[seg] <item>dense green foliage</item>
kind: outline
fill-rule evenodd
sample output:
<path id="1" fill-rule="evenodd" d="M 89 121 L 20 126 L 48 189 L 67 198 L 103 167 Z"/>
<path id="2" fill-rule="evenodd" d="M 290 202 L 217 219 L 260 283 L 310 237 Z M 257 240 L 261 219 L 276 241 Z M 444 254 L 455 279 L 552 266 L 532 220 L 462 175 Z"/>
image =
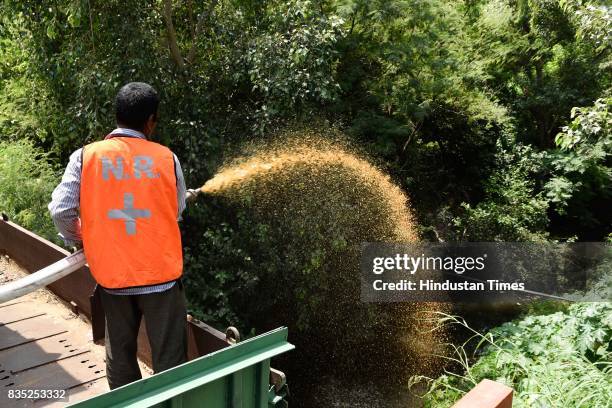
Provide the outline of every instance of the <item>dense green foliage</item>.
<path id="1" fill-rule="evenodd" d="M 0 141 L 0 209 L 13 221 L 32 231 L 37 231 L 48 239 L 59 243 L 47 207 L 52 190 L 60 180 L 56 170 L 49 162 L 46 155 L 37 148 L 28 140 L 22 140 L 12 143 Z"/>
<path id="2" fill-rule="evenodd" d="M 483 379 L 487 378 L 509 385 L 515 390 L 513 406 L 520 407 L 550 406 L 569 407 L 607 407 L 612 397 L 612 306 L 608 303 L 576 303 L 557 312 L 538 316 L 529 315 L 521 319 L 504 324 L 483 335 L 476 332 L 472 340 L 478 343 L 477 352 L 478 360 L 473 364 L 464 347 L 456 347 L 456 353 L 451 358 L 465 368 L 464 375 L 449 373 L 435 380 L 425 398 L 427 407 L 449 407 L 466 392 Z M 441 319 L 449 324 L 466 325 L 465 321 L 452 317 Z"/>
<path id="3" fill-rule="evenodd" d="M 609 219 L 605 214 L 609 213 L 609 205 L 612 198 L 612 170 L 610 166 L 610 156 L 612 152 L 612 114 L 609 110 L 612 106 L 612 98 L 598 99 L 592 107 L 576 108 L 572 110 L 572 120 L 569 125 L 563 127 L 562 132 L 557 135 L 556 143 L 560 150 L 549 153 L 548 158 L 550 162 L 552 176 L 543 188 L 559 214 L 565 214 L 567 210 L 572 213 L 565 228 L 570 228 L 577 223 L 605 232 L 605 228 L 609 228 Z"/>
<path id="4" fill-rule="evenodd" d="M 4 139 L 30 138 L 65 162 L 72 150 L 101 136 L 112 127 L 112 98 L 119 85 L 132 79 L 153 82 L 164 98 L 159 136 L 175 150 L 183 162 L 191 183 L 199 183 L 211 175 L 228 150 L 246 138 L 260 138 L 289 121 L 307 122 L 318 117 L 337 123 L 383 162 L 412 196 L 427 238 L 524 240 L 558 238 L 600 239 L 609 233 L 610 217 L 600 202 L 609 196 L 609 127 L 603 126 L 596 139 L 586 137 L 580 145 L 556 149 L 555 138 L 563 126 L 583 126 L 579 120 L 570 117 L 573 108 L 588 106 L 607 111 L 606 93 L 610 87 L 610 9 L 596 2 L 539 0 L 461 2 L 402 0 L 287 1 L 231 1 L 197 2 L 106 2 L 97 5 L 84 1 L 26 2 L 3 1 L 1 10 L 0 133 Z M 572 158 L 590 150 L 590 158 L 577 165 Z M 525 203 L 519 208 L 511 204 L 518 199 Z"/>

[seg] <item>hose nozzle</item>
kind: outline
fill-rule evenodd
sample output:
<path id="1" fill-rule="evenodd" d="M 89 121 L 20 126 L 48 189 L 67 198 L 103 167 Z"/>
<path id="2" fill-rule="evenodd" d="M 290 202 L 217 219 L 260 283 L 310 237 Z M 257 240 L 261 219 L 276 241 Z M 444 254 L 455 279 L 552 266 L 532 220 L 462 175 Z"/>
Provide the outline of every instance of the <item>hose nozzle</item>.
<path id="1" fill-rule="evenodd" d="M 186 192 L 186 200 L 189 201 L 195 200 L 196 197 L 201 193 L 201 189 L 199 188 L 197 189 L 188 189 Z"/>

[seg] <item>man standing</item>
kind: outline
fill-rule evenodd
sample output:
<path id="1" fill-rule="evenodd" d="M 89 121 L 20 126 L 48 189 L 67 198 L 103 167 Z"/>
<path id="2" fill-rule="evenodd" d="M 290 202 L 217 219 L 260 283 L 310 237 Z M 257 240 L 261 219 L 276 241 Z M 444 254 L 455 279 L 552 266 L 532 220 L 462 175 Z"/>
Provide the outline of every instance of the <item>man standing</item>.
<path id="1" fill-rule="evenodd" d="M 73 245 L 82 244 L 92 274 L 101 289 L 101 298 L 105 314 L 107 379 L 111 390 L 141 378 L 136 356 L 138 331 L 143 315 L 152 352 L 153 369 L 156 373 L 186 362 L 186 313 L 182 281 L 182 249 L 178 221 L 185 206 L 186 187 L 178 159 L 168 148 L 148 140 L 156 127 L 159 98 L 154 88 L 145 83 L 133 82 L 122 87 L 116 97 L 116 128 L 103 140 L 89 144 L 73 153 L 60 184 L 54 190 L 49 208 L 55 224 L 65 241 Z"/>

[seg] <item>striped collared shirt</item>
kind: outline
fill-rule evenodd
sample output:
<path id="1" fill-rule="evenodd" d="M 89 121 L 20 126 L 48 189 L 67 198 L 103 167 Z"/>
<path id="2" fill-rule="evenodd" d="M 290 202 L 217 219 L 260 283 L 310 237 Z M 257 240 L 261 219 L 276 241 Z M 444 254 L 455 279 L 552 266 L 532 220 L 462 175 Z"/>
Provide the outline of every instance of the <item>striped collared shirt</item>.
<path id="1" fill-rule="evenodd" d="M 68 246 L 82 242 L 79 211 L 82 158 L 82 147 L 71 154 L 70 159 L 60 183 L 52 193 L 52 200 L 48 207 L 53 221 L 61 236 Z M 175 283 L 175 281 L 157 285 L 112 290 L 105 289 L 108 293 L 120 295 L 132 295 L 162 292 L 171 288 Z M 177 188 L 178 211 L 177 218 L 179 220 L 185 208 L 186 187 L 182 170 L 178 158 L 174 154 Z M 124 128 L 117 128 L 111 132 L 109 136 L 118 135 L 146 139 L 144 134 L 135 130 Z"/>

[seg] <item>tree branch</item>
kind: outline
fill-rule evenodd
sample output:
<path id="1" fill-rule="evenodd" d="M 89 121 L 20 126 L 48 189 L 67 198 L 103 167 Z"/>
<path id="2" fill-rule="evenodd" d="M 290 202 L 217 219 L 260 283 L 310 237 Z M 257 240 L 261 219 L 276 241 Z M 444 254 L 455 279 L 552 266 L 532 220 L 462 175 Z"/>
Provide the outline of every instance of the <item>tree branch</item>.
<path id="1" fill-rule="evenodd" d="M 180 69 L 185 69 L 185 62 L 181 54 L 177 41 L 177 37 L 175 29 L 173 24 L 172 17 L 172 0 L 164 0 L 163 16 L 166 26 L 167 32 L 168 44 L 172 58 Z"/>
<path id="2" fill-rule="evenodd" d="M 211 0 L 207 9 L 199 15 L 195 31 L 193 36 L 191 48 L 186 59 L 188 64 L 190 64 L 194 62 L 196 56 L 197 46 L 196 42 L 198 37 L 200 36 L 204 27 L 204 23 L 208 20 L 219 0 Z"/>

